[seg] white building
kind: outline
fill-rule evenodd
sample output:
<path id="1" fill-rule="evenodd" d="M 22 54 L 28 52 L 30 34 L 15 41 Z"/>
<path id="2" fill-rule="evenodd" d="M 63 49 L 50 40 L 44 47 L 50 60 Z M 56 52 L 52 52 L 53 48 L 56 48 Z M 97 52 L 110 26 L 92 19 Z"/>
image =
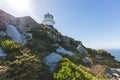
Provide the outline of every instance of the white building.
<path id="1" fill-rule="evenodd" d="M 54 26 L 55 23 L 53 15 L 52 15 L 48 13 L 44 15 L 44 20 L 41 22 L 45 25 Z"/>

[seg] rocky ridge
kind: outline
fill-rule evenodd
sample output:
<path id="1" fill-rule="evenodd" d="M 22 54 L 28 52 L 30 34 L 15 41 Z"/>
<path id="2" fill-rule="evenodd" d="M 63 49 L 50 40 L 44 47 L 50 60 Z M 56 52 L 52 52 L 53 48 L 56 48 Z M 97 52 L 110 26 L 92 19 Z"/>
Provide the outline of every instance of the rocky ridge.
<path id="1" fill-rule="evenodd" d="M 2 10 L 0 10 L 0 29 L 5 29 L 6 25 L 10 24 L 11 25 L 17 26 L 28 27 L 26 26 L 33 27 L 38 27 L 39 25 L 36 21 L 29 16 L 21 17 L 15 17 L 7 13 Z"/>

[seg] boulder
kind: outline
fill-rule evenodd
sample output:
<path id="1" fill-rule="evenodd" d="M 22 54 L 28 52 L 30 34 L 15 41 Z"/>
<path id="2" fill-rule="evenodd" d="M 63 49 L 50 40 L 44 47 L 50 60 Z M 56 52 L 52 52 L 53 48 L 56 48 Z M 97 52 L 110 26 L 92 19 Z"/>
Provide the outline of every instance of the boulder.
<path id="1" fill-rule="evenodd" d="M 81 44 L 80 43 L 76 49 L 82 54 L 83 54 L 87 55 L 88 53 L 87 49 Z"/>
<path id="2" fill-rule="evenodd" d="M 101 60 L 104 59 L 101 55 L 96 54 L 95 57 L 97 60 Z"/>
<path id="3" fill-rule="evenodd" d="M 67 50 L 61 47 L 57 49 L 56 48 L 56 52 L 66 54 L 70 56 L 73 55 L 73 52 Z"/>
<path id="4" fill-rule="evenodd" d="M 47 56 L 46 57 L 44 61 L 46 65 L 48 65 L 50 67 L 50 71 L 53 72 L 55 70 L 57 63 L 61 61 L 62 60 L 62 56 L 54 52 L 52 53 Z"/>
<path id="5" fill-rule="evenodd" d="M 60 34 L 56 34 L 51 32 L 52 31 L 47 31 L 47 33 L 50 37 L 56 41 L 60 41 Z"/>
<path id="6" fill-rule="evenodd" d="M 32 38 L 32 34 L 30 33 L 26 33 L 25 36 L 27 40 L 31 40 Z"/>
<path id="7" fill-rule="evenodd" d="M 0 31 L 0 36 L 6 36 L 6 32 L 2 31 Z"/>
<path id="8" fill-rule="evenodd" d="M 70 46 L 70 37 L 66 36 L 62 36 L 61 38 L 64 43 L 68 46 Z"/>
<path id="9" fill-rule="evenodd" d="M 7 36 L 13 40 L 14 41 L 19 41 L 25 43 L 27 42 L 25 38 L 24 39 L 24 35 L 23 37 L 21 33 L 20 35 L 20 33 L 15 26 L 11 25 L 7 25 L 6 30 Z"/>
<path id="10" fill-rule="evenodd" d="M 11 38 L 12 40 L 17 41 L 21 41 L 22 43 L 22 36 L 21 35 L 15 26 L 11 25 L 7 25 L 6 30 L 7 36 Z"/>
<path id="11" fill-rule="evenodd" d="M 53 46 L 60 48 L 61 46 L 57 43 L 52 45 Z"/>
<path id="12" fill-rule="evenodd" d="M 0 50 L 0 55 L 1 57 L 6 56 L 6 54 L 2 49 L 1 47 Z"/>
<path id="13" fill-rule="evenodd" d="M 91 59 L 87 57 L 84 57 L 82 60 L 85 65 L 86 63 L 86 66 L 91 67 L 93 66 L 93 63 Z"/>

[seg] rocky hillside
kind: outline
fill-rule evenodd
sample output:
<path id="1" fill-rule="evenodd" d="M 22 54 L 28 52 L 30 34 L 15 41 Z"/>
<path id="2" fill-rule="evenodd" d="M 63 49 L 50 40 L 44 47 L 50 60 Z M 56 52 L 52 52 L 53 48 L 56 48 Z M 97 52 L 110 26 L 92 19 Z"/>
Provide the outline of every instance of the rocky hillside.
<path id="1" fill-rule="evenodd" d="M 25 17 L 21 17 L 17 18 L 1 10 L 0 11 L 0 44 L 1 42 L 0 49 L 0 57 L 1 55 L 0 61 L 1 66 L 9 67 L 8 68 L 8 72 L 6 69 L 6 74 L 9 73 L 7 76 L 11 79 L 11 78 L 14 80 L 18 80 L 17 76 L 19 76 L 14 73 L 14 71 L 18 70 L 18 75 L 20 69 L 23 69 L 27 70 L 26 68 L 31 69 L 36 72 L 38 70 L 34 69 L 33 70 L 35 64 L 36 68 L 39 68 L 40 68 L 40 77 L 43 80 L 66 80 L 66 77 L 65 79 L 61 78 L 59 71 L 63 71 L 64 75 L 65 70 L 64 72 L 64 67 L 67 67 L 67 69 L 74 69 L 70 72 L 73 73 L 76 77 L 74 80 L 79 80 L 78 77 L 82 80 L 96 80 L 97 77 L 100 80 L 106 80 L 107 72 L 109 75 L 109 80 L 112 78 L 116 78 L 116 76 L 115 75 L 110 73 L 110 72 L 111 68 L 115 67 L 119 68 L 120 66 L 120 62 L 116 61 L 114 57 L 107 52 L 103 50 L 95 50 L 90 48 L 86 48 L 82 43 L 81 41 L 75 40 L 73 38 L 63 35 L 57 30 L 53 27 L 47 25 L 39 24 L 33 19 L 29 16 Z M 32 73 L 29 74 L 29 70 L 28 73 L 25 74 L 24 75 L 20 73 L 22 76 L 20 80 L 31 80 L 29 79 L 31 78 L 26 79 L 22 79 L 31 75 L 32 75 Z M 73 77 L 75 77 L 66 73 L 65 74 L 70 76 L 72 77 L 68 80 L 73 80 Z M 36 77 L 32 77 L 31 79 L 34 80 L 38 80 L 40 79 L 36 79 Z M 16 68 L 11 68 L 15 66 L 13 65 L 17 65 L 16 70 L 13 70 Z M 16 75 L 16 77 L 12 78 L 12 74 Z M 84 74 L 89 75 L 87 76 L 83 76 L 82 77 L 80 76 Z M 79 73 L 74 73 L 74 70 L 78 72 Z M 45 74 L 50 74 L 46 77 Z M 106 69 L 110 69 L 108 72 Z M 41 69 L 40 66 L 44 66 L 45 67 L 41 67 Z M 34 65 L 31 65 L 31 63 L 34 64 Z M 39 75 L 37 74 L 33 74 L 34 75 Z M 28 66 L 32 66 L 30 67 L 28 68 Z M 24 70 L 23 71 L 23 73 L 25 73 Z M 116 72 L 115 70 L 116 74 L 119 74 Z M 103 74 L 105 75 L 103 78 Z M 40 62 L 37 61 L 41 60 L 40 61 Z M 65 65 L 62 64 L 66 63 L 65 64 Z M 43 72 L 41 72 L 42 69 Z M 26 53 L 31 53 L 29 54 Z M 37 55 L 35 56 L 32 55 Z M 21 61 L 20 63 L 18 62 Z M 101 72 L 102 69 L 102 74 Z"/>
<path id="2" fill-rule="evenodd" d="M 5 27 L 9 24 L 16 26 L 20 26 L 27 27 L 27 26 L 32 27 L 38 27 L 39 25 L 36 21 L 29 16 L 21 17 L 15 17 L 7 13 L 2 10 L 0 10 L 0 29 L 5 29 Z"/>
<path id="3" fill-rule="evenodd" d="M 2 10 L 0 10 L 0 29 L 5 29 L 6 25 L 9 24 L 16 25 L 17 23 L 16 18 L 13 16 L 7 13 Z"/>

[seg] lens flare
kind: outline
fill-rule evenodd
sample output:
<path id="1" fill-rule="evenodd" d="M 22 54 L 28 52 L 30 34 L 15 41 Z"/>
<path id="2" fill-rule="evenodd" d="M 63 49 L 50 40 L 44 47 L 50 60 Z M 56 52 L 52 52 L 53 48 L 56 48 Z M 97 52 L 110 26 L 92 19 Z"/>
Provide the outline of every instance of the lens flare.
<path id="1" fill-rule="evenodd" d="M 13 9 L 17 11 L 23 12 L 27 10 L 29 10 L 31 5 L 30 4 L 30 0 L 5 0 L 8 5 Z"/>

